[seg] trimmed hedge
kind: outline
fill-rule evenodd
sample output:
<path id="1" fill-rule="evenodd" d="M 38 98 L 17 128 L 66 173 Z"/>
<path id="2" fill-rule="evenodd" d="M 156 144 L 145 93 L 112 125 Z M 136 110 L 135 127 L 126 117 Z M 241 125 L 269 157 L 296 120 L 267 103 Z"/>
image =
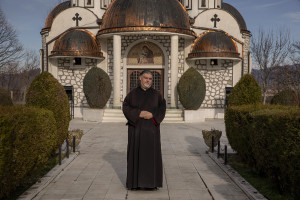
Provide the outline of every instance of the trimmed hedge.
<path id="1" fill-rule="evenodd" d="M 29 175 L 45 163 L 48 159 L 56 144 L 55 137 L 56 133 L 55 120 L 52 112 L 44 109 L 29 107 L 0 107 L 0 183 L 0 199 L 1 199 L 8 195 L 11 191 L 15 189 L 24 178 Z"/>
<path id="2" fill-rule="evenodd" d="M 236 150 L 241 157 L 259 172 L 268 176 L 272 182 L 278 183 L 278 187 L 281 192 L 292 192 L 296 200 L 300 198 L 300 114 L 300 109 L 296 107 L 265 105 L 245 105 L 247 106 L 229 107 L 225 114 L 226 133 L 231 146 Z"/>
<path id="3" fill-rule="evenodd" d="M 205 97 L 206 91 L 206 84 L 204 79 L 200 73 L 194 68 L 190 67 L 181 77 L 177 86 L 178 96 L 179 94 L 179 99 L 183 107 L 188 110 L 198 110 L 201 105 Z"/>
<path id="4" fill-rule="evenodd" d="M 228 106 L 233 106 L 244 105 L 261 103 L 262 96 L 261 91 L 261 89 L 257 82 L 251 74 L 245 74 L 234 87 L 232 91 L 230 92 L 228 102 Z"/>
<path id="5" fill-rule="evenodd" d="M 59 147 L 64 141 L 67 137 L 70 118 L 70 107 L 68 98 L 66 93 L 63 87 L 51 74 L 47 72 L 43 72 L 34 79 L 31 84 L 28 90 L 26 97 L 26 105 L 31 106 L 48 109 L 53 112 L 56 122 L 57 132 L 56 147 Z"/>
<path id="6" fill-rule="evenodd" d="M 92 67 L 88 72 L 84 78 L 83 83 L 83 90 L 88 103 L 91 108 L 97 108 L 101 109 L 105 106 L 107 102 L 110 97 L 112 89 L 111 81 L 107 73 L 103 70 L 97 67 Z"/>
<path id="7" fill-rule="evenodd" d="M 271 101 L 271 104 L 276 104 L 290 106 L 297 106 L 296 95 L 294 91 L 287 89 L 288 90 L 284 90 L 280 92 L 275 95 L 274 96 Z"/>
<path id="8" fill-rule="evenodd" d="M 8 91 L 5 89 L 1 87 L 0 88 L 0 106 L 12 106 L 13 104 L 13 103 Z"/>

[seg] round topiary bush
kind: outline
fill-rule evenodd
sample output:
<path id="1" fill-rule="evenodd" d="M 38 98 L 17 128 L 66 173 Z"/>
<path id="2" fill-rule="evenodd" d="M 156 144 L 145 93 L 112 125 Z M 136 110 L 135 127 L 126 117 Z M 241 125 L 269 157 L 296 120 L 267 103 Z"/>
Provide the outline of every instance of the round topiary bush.
<path id="1" fill-rule="evenodd" d="M 296 95 L 294 91 L 287 89 L 285 90 L 284 90 L 280 92 L 275 95 L 274 96 L 271 101 L 271 104 L 276 104 L 288 106 L 297 106 Z"/>
<path id="2" fill-rule="evenodd" d="M 10 96 L 8 91 L 5 89 L 1 87 L 0 88 L 0 105 L 5 106 L 11 106 L 13 105 L 12 100 Z"/>
<path id="3" fill-rule="evenodd" d="M 47 72 L 43 72 L 34 79 L 31 84 L 28 90 L 26 97 L 26 105 L 31 106 L 43 108 L 47 109 L 53 112 L 56 121 L 57 133 L 57 142 L 56 147 L 60 146 L 64 141 L 67 137 L 70 118 L 70 107 L 67 95 L 63 87 L 51 74 Z"/>
<path id="4" fill-rule="evenodd" d="M 201 105 L 205 97 L 206 91 L 206 86 L 205 81 L 201 74 L 195 69 L 191 67 L 182 75 L 177 86 L 177 87 L 179 98 L 180 101 L 184 108 L 188 110 L 197 110 Z"/>
<path id="5" fill-rule="evenodd" d="M 257 82 L 251 74 L 245 74 L 234 87 L 232 91 L 230 93 L 228 101 L 228 106 L 235 106 L 252 104 L 261 103 L 262 99 L 261 89 Z"/>
<path id="6" fill-rule="evenodd" d="M 84 78 L 83 83 L 83 90 L 88 103 L 91 108 L 99 108 L 99 109 L 103 108 L 106 104 L 111 95 L 112 87 L 110 79 L 106 72 L 99 68 L 96 67 L 92 67 L 88 72 Z"/>

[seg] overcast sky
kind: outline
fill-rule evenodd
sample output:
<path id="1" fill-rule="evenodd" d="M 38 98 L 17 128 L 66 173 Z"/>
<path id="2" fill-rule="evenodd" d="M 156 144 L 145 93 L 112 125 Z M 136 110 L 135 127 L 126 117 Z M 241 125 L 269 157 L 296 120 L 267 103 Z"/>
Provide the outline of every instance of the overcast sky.
<path id="1" fill-rule="evenodd" d="M 239 10 L 246 22 L 249 31 L 255 35 L 259 27 L 261 27 L 267 30 L 272 29 L 274 30 L 283 28 L 289 30 L 291 34 L 291 39 L 294 40 L 300 41 L 300 0 L 224 0 L 223 2 L 229 3 Z M 8 21 L 16 30 L 18 34 L 20 42 L 23 44 L 26 49 L 34 50 L 38 51 L 41 47 L 41 40 L 40 31 L 44 26 L 46 18 L 49 12 L 58 4 L 59 0 L 0 0 L 0 6 Z"/>

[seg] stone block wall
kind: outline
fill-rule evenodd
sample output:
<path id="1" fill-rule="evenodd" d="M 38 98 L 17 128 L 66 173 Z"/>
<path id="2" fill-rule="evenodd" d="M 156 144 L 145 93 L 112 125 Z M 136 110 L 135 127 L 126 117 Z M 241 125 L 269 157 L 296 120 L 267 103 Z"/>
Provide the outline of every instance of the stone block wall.
<path id="1" fill-rule="evenodd" d="M 170 36 L 162 35 L 141 35 L 137 34 L 137 35 L 122 36 L 121 41 L 122 41 L 121 52 L 121 75 L 120 79 L 121 89 L 121 99 L 124 99 L 127 94 L 124 94 L 124 87 L 127 87 L 127 83 L 122 82 L 124 77 L 123 70 L 126 63 L 123 63 L 125 56 L 125 52 L 129 53 L 128 47 L 133 43 L 139 40 L 150 41 L 148 42 L 155 41 L 163 48 L 163 52 L 166 52 L 167 59 L 164 63 L 168 65 L 168 69 L 163 72 L 167 74 L 168 88 L 164 91 L 167 92 L 167 97 L 166 101 L 169 106 L 171 101 L 170 102 L 171 94 L 170 87 L 171 79 L 170 81 L 171 73 L 171 60 L 170 56 L 171 48 L 171 43 Z M 113 39 L 107 39 L 107 61 L 108 70 L 107 72 L 110 78 L 113 86 Z M 179 51 L 178 54 L 179 58 L 178 73 L 178 80 L 184 72 L 184 39 L 180 38 L 178 46 Z M 113 101 L 113 91 L 111 96 L 106 106 L 108 107 L 112 107 Z M 147 65 L 141 65 L 141 68 L 147 68 Z"/>
<path id="2" fill-rule="evenodd" d="M 83 91 L 83 80 L 86 74 L 89 70 L 91 68 L 97 65 L 97 61 L 94 59 L 85 59 L 85 65 L 84 67 L 75 69 L 76 68 L 71 68 L 70 59 L 71 58 L 61 58 L 59 59 L 58 60 L 58 81 L 64 86 L 73 86 L 74 96 L 74 106 L 77 107 L 89 107 Z"/>
<path id="3" fill-rule="evenodd" d="M 207 60 L 196 60 L 195 63 L 196 68 L 203 77 L 205 79 L 206 85 L 206 95 L 204 100 L 201 106 L 201 108 L 224 108 L 225 102 L 225 87 L 232 87 L 233 81 L 233 62 L 229 60 L 219 60 L 220 63 L 219 66 L 213 66 L 207 65 Z"/>

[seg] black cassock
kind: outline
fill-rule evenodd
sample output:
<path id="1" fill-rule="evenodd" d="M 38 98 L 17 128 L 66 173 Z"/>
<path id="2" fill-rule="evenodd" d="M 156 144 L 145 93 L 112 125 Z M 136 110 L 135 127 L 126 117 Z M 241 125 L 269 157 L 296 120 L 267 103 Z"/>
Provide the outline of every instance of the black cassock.
<path id="1" fill-rule="evenodd" d="M 126 97 L 123 104 L 123 112 L 128 121 L 128 136 L 127 159 L 127 176 L 126 185 L 128 189 L 140 187 L 147 188 L 162 187 L 163 174 L 161 149 L 160 134 L 160 124 L 165 117 L 166 103 L 159 92 L 152 88 L 150 88 L 145 91 L 139 87 L 132 90 Z M 145 119 L 139 118 L 139 113 L 144 110 L 153 113 L 153 119 Z"/>

